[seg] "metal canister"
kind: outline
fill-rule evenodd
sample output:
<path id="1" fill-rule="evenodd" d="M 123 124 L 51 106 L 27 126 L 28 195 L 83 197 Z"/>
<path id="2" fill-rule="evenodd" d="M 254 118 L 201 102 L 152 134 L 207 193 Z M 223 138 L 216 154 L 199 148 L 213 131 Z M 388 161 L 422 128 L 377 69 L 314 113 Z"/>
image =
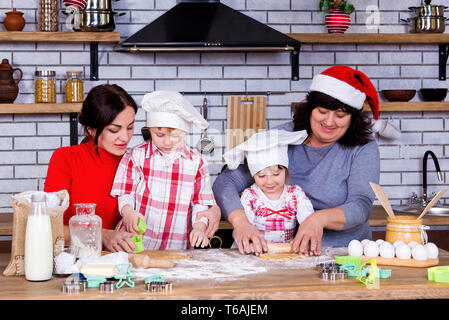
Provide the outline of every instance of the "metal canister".
<path id="1" fill-rule="evenodd" d="M 59 23 L 58 18 L 59 11 L 58 10 L 58 4 L 59 0 L 39 0 L 38 19 L 39 30 L 42 31 L 54 32 L 58 31 L 58 27 Z"/>

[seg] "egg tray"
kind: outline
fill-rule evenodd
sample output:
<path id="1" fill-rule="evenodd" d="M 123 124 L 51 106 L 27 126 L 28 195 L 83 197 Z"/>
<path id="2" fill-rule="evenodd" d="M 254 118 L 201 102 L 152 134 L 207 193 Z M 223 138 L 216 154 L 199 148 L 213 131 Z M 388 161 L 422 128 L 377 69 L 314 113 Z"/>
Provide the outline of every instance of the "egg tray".
<path id="1" fill-rule="evenodd" d="M 375 259 L 377 265 L 392 266 L 416 267 L 419 268 L 430 267 L 435 266 L 439 264 L 439 260 L 438 258 L 423 260 L 409 259 L 389 258 L 379 257 L 381 256 L 375 257 L 367 257 L 363 255 L 362 254 L 361 259 L 363 261 L 374 259 Z"/>

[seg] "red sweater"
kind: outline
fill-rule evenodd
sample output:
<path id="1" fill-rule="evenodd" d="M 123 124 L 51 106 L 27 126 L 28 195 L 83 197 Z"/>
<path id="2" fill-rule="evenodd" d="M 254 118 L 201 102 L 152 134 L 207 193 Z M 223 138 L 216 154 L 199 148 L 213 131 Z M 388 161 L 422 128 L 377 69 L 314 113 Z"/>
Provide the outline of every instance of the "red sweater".
<path id="1" fill-rule="evenodd" d="M 49 164 L 44 189 L 45 192 L 54 192 L 66 189 L 70 196 L 70 203 L 69 207 L 64 214 L 64 224 L 68 225 L 69 219 L 76 214 L 73 204 L 78 203 L 95 203 L 96 207 L 95 214 L 101 217 L 102 221 L 102 227 L 106 229 L 114 229 L 121 217 L 119 213 L 117 200 L 109 195 L 117 168 L 122 156 L 115 156 L 98 147 L 100 158 L 94 149 L 93 140 L 87 142 L 79 145 L 67 147 L 61 147 L 54 151 Z"/>

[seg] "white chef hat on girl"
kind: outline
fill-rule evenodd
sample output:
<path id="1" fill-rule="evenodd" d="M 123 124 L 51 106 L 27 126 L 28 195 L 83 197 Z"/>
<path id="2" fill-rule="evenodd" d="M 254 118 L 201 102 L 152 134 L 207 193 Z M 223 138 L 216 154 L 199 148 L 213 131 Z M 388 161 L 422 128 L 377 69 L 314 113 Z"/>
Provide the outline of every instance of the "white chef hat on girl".
<path id="1" fill-rule="evenodd" d="M 223 156 L 229 169 L 235 169 L 244 162 L 244 158 L 246 157 L 249 169 L 252 176 L 261 170 L 273 165 L 281 165 L 287 168 L 289 163 L 288 156 L 288 145 L 292 144 L 297 145 L 302 143 L 308 136 L 306 130 L 289 132 L 289 131 L 275 129 L 257 133 L 253 135 L 247 140 L 234 148 L 225 152 Z"/>
<path id="2" fill-rule="evenodd" d="M 146 112 L 146 127 L 165 127 L 174 128 L 189 132 L 192 124 L 200 129 L 204 129 L 208 127 L 208 123 L 188 100 L 181 94 L 175 91 L 155 91 L 144 95 L 142 102 L 142 107 Z"/>

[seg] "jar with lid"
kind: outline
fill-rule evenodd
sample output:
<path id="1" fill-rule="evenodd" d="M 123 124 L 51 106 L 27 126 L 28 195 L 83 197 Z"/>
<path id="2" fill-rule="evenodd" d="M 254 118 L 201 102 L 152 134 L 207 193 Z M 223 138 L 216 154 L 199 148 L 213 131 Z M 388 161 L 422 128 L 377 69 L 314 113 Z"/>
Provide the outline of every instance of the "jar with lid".
<path id="1" fill-rule="evenodd" d="M 56 103 L 56 72 L 51 70 L 43 70 L 35 72 L 35 103 Z"/>
<path id="2" fill-rule="evenodd" d="M 83 82 L 81 78 L 82 72 L 80 71 L 67 71 L 67 77 L 65 87 L 65 92 L 66 102 L 69 103 L 76 103 L 83 102 L 84 95 Z"/>
<path id="3" fill-rule="evenodd" d="M 53 249 L 52 230 L 50 217 L 47 211 L 46 202 L 46 197 L 44 193 L 37 193 L 32 195 L 31 203 L 27 220 L 25 239 L 25 255 L 24 259 L 25 263 L 25 278 L 30 281 L 43 281 L 51 279 L 53 268 Z"/>
<path id="4" fill-rule="evenodd" d="M 38 20 L 39 30 L 42 31 L 54 32 L 58 31 L 58 15 L 59 13 L 58 8 L 58 4 L 59 0 L 39 0 L 38 15 Z"/>
<path id="5" fill-rule="evenodd" d="M 74 205 L 76 210 L 76 215 L 72 216 L 69 221 L 70 247 L 71 252 L 75 255 L 75 258 L 84 258 L 88 256 L 101 256 L 102 244 L 102 239 L 101 235 L 102 227 L 102 221 L 100 217 L 95 214 L 95 210 L 96 204 L 92 203 L 78 203 Z"/>

